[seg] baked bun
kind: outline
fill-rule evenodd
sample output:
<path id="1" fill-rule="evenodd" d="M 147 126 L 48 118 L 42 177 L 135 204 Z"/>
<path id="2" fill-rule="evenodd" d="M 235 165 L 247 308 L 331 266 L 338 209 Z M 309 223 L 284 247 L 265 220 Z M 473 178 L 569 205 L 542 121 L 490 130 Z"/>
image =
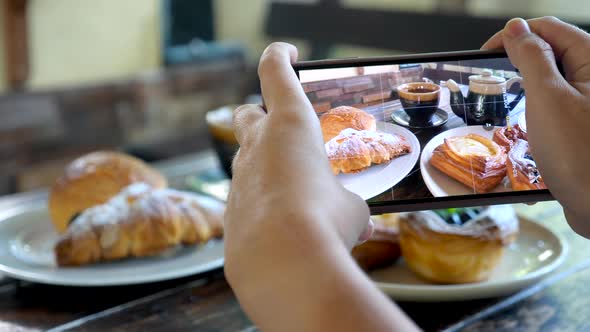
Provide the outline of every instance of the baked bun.
<path id="1" fill-rule="evenodd" d="M 130 257 L 140 257 L 156 255 L 178 245 L 186 245 L 204 243 L 214 238 L 220 238 L 223 234 L 223 210 L 214 210 L 212 206 L 206 206 L 200 202 L 198 195 L 166 188 L 155 189 L 143 183 L 133 183 L 107 202 L 87 209 L 75 219 L 58 241 L 55 247 L 56 260 L 59 266 L 75 266 L 122 259 Z"/>
<path id="2" fill-rule="evenodd" d="M 513 190 L 517 191 L 522 190 L 538 190 L 547 189 L 547 187 L 537 168 L 536 164 L 530 153 L 529 145 L 527 141 L 518 139 L 513 145 L 508 155 L 507 164 L 507 172 Z"/>
<path id="3" fill-rule="evenodd" d="M 411 152 L 411 147 L 405 138 L 400 135 L 369 131 L 364 130 L 358 131 L 350 128 L 346 128 L 338 135 L 325 144 L 326 151 L 330 164 L 332 170 L 334 174 L 345 173 L 357 173 L 369 167 L 373 164 L 380 164 L 388 162 L 393 159 Z"/>
<path id="4" fill-rule="evenodd" d="M 523 140 L 528 140 L 527 133 L 522 130 L 518 124 L 511 127 L 502 127 L 495 130 L 493 136 L 493 141 L 506 149 L 506 151 L 509 151 L 516 141 L 520 139 Z"/>
<path id="5" fill-rule="evenodd" d="M 444 218 L 439 213 L 432 211 L 424 211 L 405 214 L 400 219 L 400 244 L 405 261 L 409 268 L 419 276 L 431 282 L 449 284 L 468 283 L 477 282 L 487 279 L 502 257 L 504 247 L 514 241 L 518 232 L 518 219 L 512 207 L 508 205 L 476 209 L 459 209 L 459 211 L 476 211 L 474 216 L 461 212 L 454 212 Z M 458 216 L 459 223 L 452 222 L 453 216 Z"/>
<path id="6" fill-rule="evenodd" d="M 348 106 L 342 106 L 329 110 L 320 117 L 320 123 L 324 140 L 326 143 L 336 136 L 340 134 L 341 131 L 347 128 L 358 130 L 376 131 L 376 120 L 372 115 L 362 110 Z"/>
<path id="7" fill-rule="evenodd" d="M 73 161 L 66 167 L 65 172 L 54 184 L 50 190 L 49 197 L 49 210 L 52 221 L 58 233 L 63 233 L 74 216 L 93 206 L 104 203 L 130 184 L 138 182 L 143 182 L 156 188 L 162 188 L 167 186 L 166 178 L 156 170 L 139 159 L 122 153 L 109 151 L 100 151 L 85 155 Z"/>
<path id="8" fill-rule="evenodd" d="M 356 260 L 360 267 L 367 271 L 387 266 L 393 264 L 401 255 L 401 251 L 399 243 L 399 214 L 387 214 L 383 215 L 370 217 L 374 222 L 374 230 L 372 235 L 365 243 L 355 246 L 352 250 L 352 257 Z"/>
<path id="9" fill-rule="evenodd" d="M 485 193 L 490 191 L 499 185 L 506 175 L 506 157 L 505 149 L 491 140 L 476 134 L 467 134 L 469 135 L 445 138 L 444 143 L 435 148 L 430 159 L 430 164 L 445 174 L 471 188 L 477 193 Z"/>

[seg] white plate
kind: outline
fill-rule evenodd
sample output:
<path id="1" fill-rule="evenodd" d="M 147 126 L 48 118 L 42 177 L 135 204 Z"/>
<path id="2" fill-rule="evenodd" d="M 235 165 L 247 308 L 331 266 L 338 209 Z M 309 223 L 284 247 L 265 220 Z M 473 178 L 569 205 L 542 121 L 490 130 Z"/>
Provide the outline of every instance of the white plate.
<path id="1" fill-rule="evenodd" d="M 449 285 L 442 285 L 430 284 L 420 279 L 409 270 L 402 259 L 392 266 L 372 272 L 370 276 L 379 288 L 396 300 L 407 301 L 432 302 L 466 300 L 486 298 L 507 295 L 513 293 L 537 282 L 551 273 L 562 264 L 567 254 L 567 243 L 547 228 L 541 225 L 520 217 L 520 232 L 516 241 L 506 249 L 500 262 L 487 281 L 471 284 Z"/>
<path id="2" fill-rule="evenodd" d="M 518 124 L 521 129 L 526 133 L 527 132 L 526 119 L 525 113 L 524 113 L 520 115 L 518 119 Z"/>
<path id="3" fill-rule="evenodd" d="M 369 199 L 376 196 L 393 187 L 407 176 L 411 171 L 415 165 L 420 155 L 420 143 L 414 134 L 410 131 L 400 126 L 384 122 L 377 122 L 377 131 L 392 134 L 400 135 L 406 138 L 411 147 L 412 152 L 394 159 L 388 163 L 378 165 L 374 165 L 359 173 L 353 174 L 339 174 L 337 177 L 346 189 L 358 195 L 365 200 Z"/>
<path id="4" fill-rule="evenodd" d="M 193 246 L 174 248 L 161 255 L 146 258 L 130 259 L 107 263 L 102 263 L 79 267 L 58 267 L 55 263 L 53 247 L 58 237 L 50 221 L 45 201 L 40 201 L 32 205 L 23 206 L 9 211 L 0 211 L 0 271 L 17 279 L 48 284 L 74 286 L 109 286 L 135 284 L 161 281 L 188 276 L 212 270 L 223 266 L 223 242 L 218 239 L 201 246 Z M 200 203 L 220 210 L 224 208 L 223 204 L 210 198 L 199 196 Z"/>
<path id="5" fill-rule="evenodd" d="M 475 190 L 467 186 L 445 174 L 431 165 L 429 161 L 435 148 L 444 142 L 445 138 L 456 136 L 463 136 L 471 133 L 480 135 L 487 138 L 492 139 L 494 130 L 487 130 L 480 126 L 464 126 L 451 129 L 441 133 L 430 140 L 423 149 L 420 161 L 421 175 L 426 185 L 434 197 L 442 197 L 458 195 L 467 195 L 476 194 Z M 508 178 L 506 177 L 491 193 L 512 191 Z"/>

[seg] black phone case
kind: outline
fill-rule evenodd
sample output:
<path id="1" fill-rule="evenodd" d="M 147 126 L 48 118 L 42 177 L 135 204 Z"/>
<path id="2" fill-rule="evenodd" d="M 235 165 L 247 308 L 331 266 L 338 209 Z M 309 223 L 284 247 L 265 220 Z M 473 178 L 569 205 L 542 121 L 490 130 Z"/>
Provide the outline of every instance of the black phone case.
<path id="1" fill-rule="evenodd" d="M 377 214 L 447 208 L 454 207 L 465 207 L 535 202 L 554 200 L 549 190 L 534 190 L 530 191 L 515 191 L 500 193 L 493 193 L 453 196 L 416 199 L 409 199 L 375 202 L 367 201 L 372 214 Z M 328 59 L 324 60 L 304 61 L 292 64 L 299 78 L 299 70 L 325 69 L 332 68 L 398 64 L 398 65 L 425 62 L 437 62 L 484 59 L 501 58 L 508 58 L 504 50 L 472 50 L 466 51 L 418 54 L 408 55 L 362 58 Z M 563 74 L 561 65 L 558 61 L 558 66 Z"/>

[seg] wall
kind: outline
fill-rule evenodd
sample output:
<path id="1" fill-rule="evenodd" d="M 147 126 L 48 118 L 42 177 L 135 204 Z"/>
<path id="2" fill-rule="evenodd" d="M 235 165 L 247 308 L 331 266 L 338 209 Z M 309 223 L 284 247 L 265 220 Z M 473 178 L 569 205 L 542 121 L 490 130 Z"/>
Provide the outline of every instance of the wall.
<path id="1" fill-rule="evenodd" d="M 0 27 L 0 91 L 3 91 L 5 88 L 5 84 L 6 80 L 5 75 L 5 64 L 4 52 L 2 51 L 4 47 L 4 33 L 1 26 Z M 0 18 L 2 18 L 4 14 L 3 12 L 4 10 L 4 3 L 2 3 L 6 0 L 0 0 Z"/>
<path id="2" fill-rule="evenodd" d="M 156 0 L 112 0 L 90 1 L 68 0 L 29 0 L 29 23 L 31 66 L 31 77 L 29 86 L 34 89 L 77 83 L 86 83 L 127 76 L 146 70 L 158 68 L 160 63 L 160 2 Z M 4 70 L 0 66 L 0 75 L 4 81 Z"/>

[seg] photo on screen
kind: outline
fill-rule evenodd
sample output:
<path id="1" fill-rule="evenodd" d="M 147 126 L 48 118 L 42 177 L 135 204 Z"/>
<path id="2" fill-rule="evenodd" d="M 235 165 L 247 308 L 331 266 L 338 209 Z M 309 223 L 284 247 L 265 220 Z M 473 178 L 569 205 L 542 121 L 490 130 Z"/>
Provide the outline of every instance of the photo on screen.
<path id="1" fill-rule="evenodd" d="M 305 92 L 319 118 L 326 150 L 332 171 L 346 188 L 370 202 L 381 202 L 542 189 L 546 189 L 529 149 L 526 124 L 524 91 L 521 85 L 522 78 L 506 58 L 459 61 L 360 66 L 300 70 L 298 74 Z"/>

